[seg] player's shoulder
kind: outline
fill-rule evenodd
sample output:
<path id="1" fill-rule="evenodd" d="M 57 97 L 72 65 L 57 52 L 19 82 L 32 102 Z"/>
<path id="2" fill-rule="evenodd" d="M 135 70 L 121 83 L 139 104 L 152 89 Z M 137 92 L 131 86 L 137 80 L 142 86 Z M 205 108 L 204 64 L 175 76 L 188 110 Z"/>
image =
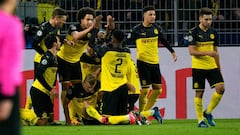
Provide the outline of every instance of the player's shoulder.
<path id="1" fill-rule="evenodd" d="M 136 25 L 131 29 L 134 30 L 138 30 L 143 27 L 142 24 L 138 24 Z"/>
<path id="2" fill-rule="evenodd" d="M 81 29 L 80 24 L 73 24 L 69 25 L 69 26 L 68 30 L 71 31 L 79 31 Z"/>
<path id="3" fill-rule="evenodd" d="M 216 29 L 212 27 L 210 27 L 209 30 L 209 32 L 213 33 L 217 33 Z"/>
<path id="4" fill-rule="evenodd" d="M 124 52 L 131 53 L 130 48 L 128 47 L 123 47 L 122 49 Z"/>
<path id="5" fill-rule="evenodd" d="M 196 26 L 194 27 L 189 30 L 189 34 L 191 34 L 198 33 L 200 29 L 198 26 Z"/>
<path id="6" fill-rule="evenodd" d="M 154 23 L 151 25 L 155 28 L 162 29 L 160 24 L 158 23 Z"/>

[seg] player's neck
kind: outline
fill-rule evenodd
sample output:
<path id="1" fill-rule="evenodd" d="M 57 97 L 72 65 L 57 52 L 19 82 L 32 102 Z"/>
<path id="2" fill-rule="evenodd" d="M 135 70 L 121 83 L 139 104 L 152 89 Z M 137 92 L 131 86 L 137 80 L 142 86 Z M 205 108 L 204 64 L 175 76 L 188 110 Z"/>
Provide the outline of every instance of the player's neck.
<path id="1" fill-rule="evenodd" d="M 57 55 L 57 51 L 56 48 L 53 47 L 52 49 L 48 49 L 55 57 Z"/>
<path id="2" fill-rule="evenodd" d="M 200 29 L 206 32 L 209 28 L 207 27 L 205 27 L 201 24 L 199 24 Z"/>
<path id="3" fill-rule="evenodd" d="M 147 27 L 151 26 L 151 23 L 145 21 L 142 23 L 144 27 Z"/>
<path id="4" fill-rule="evenodd" d="M 50 19 L 49 22 L 52 27 L 56 27 L 55 22 L 54 24 L 54 19 Z"/>

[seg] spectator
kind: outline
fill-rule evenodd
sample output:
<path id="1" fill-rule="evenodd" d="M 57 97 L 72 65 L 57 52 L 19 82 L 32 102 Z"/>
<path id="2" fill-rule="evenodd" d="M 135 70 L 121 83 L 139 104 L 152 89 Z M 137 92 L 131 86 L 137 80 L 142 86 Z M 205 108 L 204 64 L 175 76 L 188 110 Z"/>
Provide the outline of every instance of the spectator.
<path id="1" fill-rule="evenodd" d="M 25 44 L 25 48 L 30 49 L 32 49 L 32 45 L 34 36 L 35 35 L 38 28 L 38 24 L 39 26 L 37 18 L 26 17 L 24 23 L 24 30 Z"/>

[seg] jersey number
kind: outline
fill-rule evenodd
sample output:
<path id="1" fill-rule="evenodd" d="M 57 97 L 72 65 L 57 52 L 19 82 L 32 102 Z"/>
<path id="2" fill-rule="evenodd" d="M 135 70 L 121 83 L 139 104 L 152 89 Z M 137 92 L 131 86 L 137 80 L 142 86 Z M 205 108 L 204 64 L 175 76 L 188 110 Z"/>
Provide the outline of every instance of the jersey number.
<path id="1" fill-rule="evenodd" d="M 120 73 L 122 72 L 118 71 L 118 67 L 122 65 L 122 58 L 118 58 L 117 61 L 118 62 L 115 66 L 115 73 Z"/>

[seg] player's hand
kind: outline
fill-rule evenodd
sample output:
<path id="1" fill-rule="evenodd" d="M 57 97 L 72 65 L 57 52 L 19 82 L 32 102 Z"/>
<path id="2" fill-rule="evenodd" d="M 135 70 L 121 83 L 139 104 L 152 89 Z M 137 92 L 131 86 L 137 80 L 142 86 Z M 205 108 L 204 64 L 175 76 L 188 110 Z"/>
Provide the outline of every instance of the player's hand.
<path id="1" fill-rule="evenodd" d="M 50 92 L 50 96 L 54 98 L 58 98 L 59 94 L 58 96 L 58 91 L 57 93 L 55 86 Z"/>
<path id="2" fill-rule="evenodd" d="M 112 30 L 116 28 L 115 27 L 114 18 L 110 15 L 108 15 L 107 18 L 107 25 L 104 27 L 107 27 L 108 30 Z"/>
<path id="3" fill-rule="evenodd" d="M 81 124 L 77 119 L 73 119 L 71 122 L 72 125 L 81 125 Z"/>
<path id="4" fill-rule="evenodd" d="M 135 88 L 131 83 L 127 83 L 127 86 L 129 90 L 130 91 L 134 93 L 135 93 L 136 89 Z"/>
<path id="5" fill-rule="evenodd" d="M 64 39 L 64 44 L 71 45 L 69 46 L 74 46 L 75 44 L 75 42 L 74 41 L 70 41 L 66 39 Z"/>
<path id="6" fill-rule="evenodd" d="M 94 28 L 95 28 L 99 29 L 102 21 L 103 16 L 101 15 L 97 15 L 99 16 L 96 16 L 94 24 Z"/>
<path id="7" fill-rule="evenodd" d="M 172 53 L 172 58 L 175 63 L 177 60 L 177 56 L 175 52 Z"/>
<path id="8" fill-rule="evenodd" d="M 10 99 L 6 99 L 1 101 L 0 102 L 0 121 L 4 121 L 4 120 L 8 119 L 11 113 L 12 107 L 13 107 L 13 103 Z"/>

